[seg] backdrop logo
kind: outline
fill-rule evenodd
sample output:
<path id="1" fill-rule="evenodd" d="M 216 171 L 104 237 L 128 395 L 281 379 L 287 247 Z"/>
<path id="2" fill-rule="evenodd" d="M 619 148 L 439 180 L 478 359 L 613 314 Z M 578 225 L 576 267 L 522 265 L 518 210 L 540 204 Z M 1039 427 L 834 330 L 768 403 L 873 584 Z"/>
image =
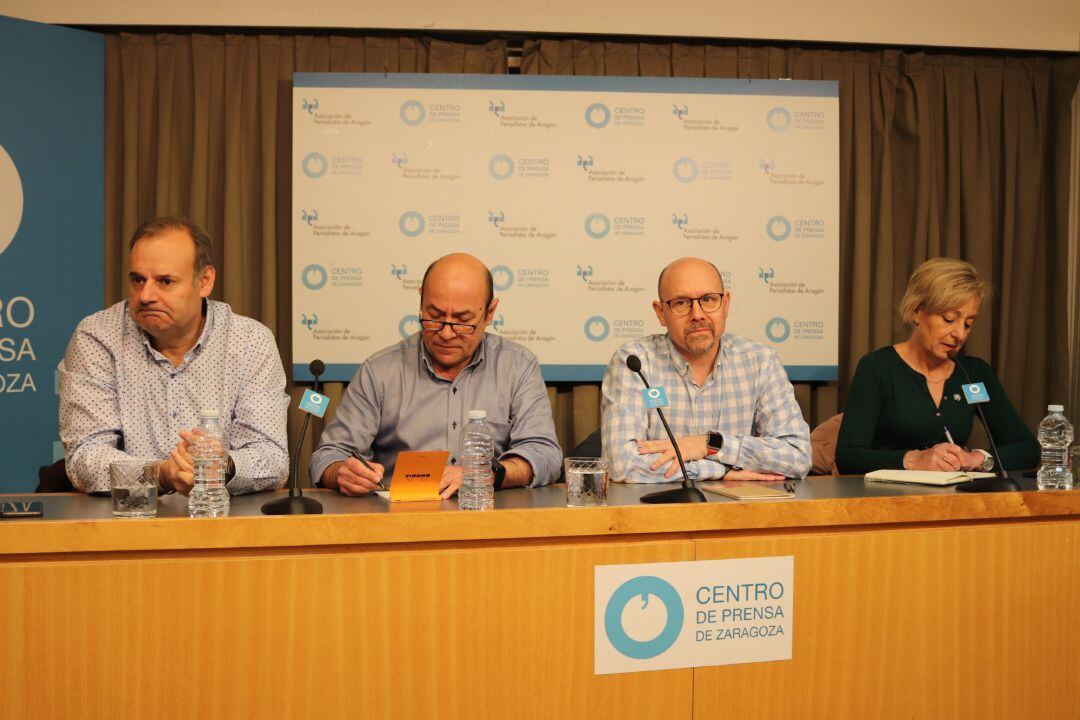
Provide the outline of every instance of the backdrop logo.
<path id="1" fill-rule="evenodd" d="M 301 324 L 306 327 L 310 331 L 312 331 L 314 326 L 318 324 L 318 319 L 317 314 L 313 313 L 310 319 L 306 314 L 301 314 Z"/>
<path id="2" fill-rule="evenodd" d="M 604 615 L 605 632 L 611 645 L 620 653 L 630 658 L 641 660 L 653 658 L 667 651 L 677 640 L 682 630 L 685 614 L 680 596 L 673 586 L 663 579 L 653 576 L 639 576 L 625 582 L 617 588 L 608 601 Z M 631 626 L 629 634 L 623 622 L 629 618 L 633 625 L 633 618 L 648 608 L 652 597 L 664 604 L 666 612 L 666 623 L 657 635 L 647 640 L 639 640 L 630 636 L 640 634 L 640 628 Z M 639 600 L 641 608 L 631 608 L 638 612 L 624 613 L 628 605 Z"/>
<path id="3" fill-rule="evenodd" d="M 611 119 L 611 114 L 610 110 L 605 104 L 597 102 L 590 105 L 585 110 L 584 117 L 587 124 L 591 127 L 597 129 L 601 129 L 608 125 Z"/>
<path id="4" fill-rule="evenodd" d="M 771 267 L 767 270 L 760 267 L 759 268 L 758 276 L 764 283 L 769 284 L 775 276 L 775 270 Z"/>
<path id="5" fill-rule="evenodd" d="M 781 215 L 770 217 L 766 224 L 766 234 L 773 240 L 778 242 L 786 239 L 790 236 L 792 228 L 791 222 L 785 217 Z"/>
<path id="6" fill-rule="evenodd" d="M 14 163 L 4 148 L 0 145 L 0 255 L 4 252 L 13 240 L 20 226 L 23 213 L 23 188 L 18 171 Z"/>
<path id="7" fill-rule="evenodd" d="M 587 284 L 594 273 L 593 269 L 591 265 L 584 266 L 578 265 L 576 275 L 579 277 Z"/>
<path id="8" fill-rule="evenodd" d="M 404 236 L 411 237 L 417 237 L 423 233 L 426 226 L 426 222 L 423 216 L 418 212 L 409 210 L 403 213 L 399 219 L 399 229 Z"/>
<path id="9" fill-rule="evenodd" d="M 319 108 L 319 101 L 316 97 L 312 101 L 308 101 L 305 97 L 302 100 L 302 108 L 306 111 L 312 116 Z"/>
<path id="10" fill-rule="evenodd" d="M 514 284 L 514 273 L 507 265 L 496 265 L 490 269 L 494 289 L 501 292 L 509 289 Z"/>
<path id="11" fill-rule="evenodd" d="M 414 315 L 405 315 L 399 322 L 398 330 L 401 337 L 406 338 L 418 332 L 421 328 L 418 316 Z"/>
<path id="12" fill-rule="evenodd" d="M 399 112 L 399 116 L 403 123 L 409 126 L 417 126 L 424 122 L 427 114 L 426 110 L 423 104 L 416 100 L 408 100 L 401 105 Z"/>
<path id="13" fill-rule="evenodd" d="M 497 117 L 501 117 L 506 109 L 504 101 L 500 99 L 497 102 L 489 99 L 489 112 L 493 113 Z"/>
<path id="14" fill-rule="evenodd" d="M 391 161 L 393 165 L 400 169 L 409 162 L 406 152 L 399 155 L 396 153 L 392 153 Z"/>
<path id="15" fill-rule="evenodd" d="M 500 332 L 502 328 L 505 324 L 505 320 L 504 315 L 500 314 L 493 319 L 491 324 L 493 329 L 497 332 Z"/>
<path id="16" fill-rule="evenodd" d="M 687 116 L 689 112 L 688 106 L 684 103 L 681 108 L 677 105 L 673 103 L 673 110 L 672 114 L 679 118 L 681 120 Z"/>
<path id="17" fill-rule="evenodd" d="M 311 226 L 319 220 L 318 210 L 313 208 L 310 213 L 303 208 L 301 212 L 301 221 Z"/>
<path id="18" fill-rule="evenodd" d="M 505 222 L 505 215 L 503 211 L 499 210 L 500 211 L 488 211 L 488 222 L 498 228 Z"/>
<path id="19" fill-rule="evenodd" d="M 329 164 L 326 157 L 320 153 L 313 152 L 306 155 L 301 162 L 301 166 L 304 174 L 313 179 L 317 179 L 323 177 L 327 172 L 329 168 Z"/>
<path id="20" fill-rule="evenodd" d="M 594 166 L 594 159 L 592 155 L 584 156 L 577 154 L 577 166 L 581 167 L 584 172 L 588 173 L 590 169 Z"/>
<path id="21" fill-rule="evenodd" d="M 675 213 L 672 213 L 672 224 L 681 230 L 685 228 L 688 224 L 688 215 L 684 212 L 681 216 Z"/>
<path id="22" fill-rule="evenodd" d="M 319 290 L 326 284 L 328 277 L 326 269 L 322 266 L 318 264 L 310 264 L 301 272 L 301 280 L 306 287 L 311 290 Z"/>
<path id="23" fill-rule="evenodd" d="M 592 316 L 585 321 L 584 328 L 585 335 L 590 341 L 599 342 L 607 338 L 610 331 L 610 326 L 608 321 L 602 316 Z"/>
<path id="24" fill-rule="evenodd" d="M 777 343 L 781 343 L 787 340 L 791 332 L 791 328 L 789 322 L 785 319 L 779 316 L 773 318 L 766 323 L 765 330 L 767 338 L 771 341 Z"/>
<path id="25" fill-rule="evenodd" d="M 772 173 L 776 166 L 775 161 L 771 158 L 763 158 L 759 160 L 759 169 L 763 171 L 767 175 Z"/>
<path id="26" fill-rule="evenodd" d="M 683 183 L 689 183 L 694 181 L 698 175 L 698 168 L 697 164 L 692 158 L 686 157 L 681 157 L 674 162 L 673 167 L 673 174 L 676 180 Z"/>
<path id="27" fill-rule="evenodd" d="M 611 229 L 611 221 L 604 213 L 593 213 L 586 218 L 584 224 L 584 228 L 587 235 L 594 239 L 601 239 L 608 235 Z"/>
<path id="28" fill-rule="evenodd" d="M 787 130 L 791 122 L 791 114 L 785 107 L 774 107 L 767 113 L 766 122 L 769 128 L 775 132 L 782 132 Z"/>
<path id="29" fill-rule="evenodd" d="M 401 280 L 404 276 L 408 274 L 408 270 L 407 265 L 404 264 L 400 267 L 395 264 L 391 264 L 390 274 L 399 280 Z"/>
<path id="30" fill-rule="evenodd" d="M 489 162 L 489 173 L 494 179 L 502 181 L 508 179 L 514 175 L 514 162 L 512 158 L 505 154 L 500 154 L 492 157 Z"/>

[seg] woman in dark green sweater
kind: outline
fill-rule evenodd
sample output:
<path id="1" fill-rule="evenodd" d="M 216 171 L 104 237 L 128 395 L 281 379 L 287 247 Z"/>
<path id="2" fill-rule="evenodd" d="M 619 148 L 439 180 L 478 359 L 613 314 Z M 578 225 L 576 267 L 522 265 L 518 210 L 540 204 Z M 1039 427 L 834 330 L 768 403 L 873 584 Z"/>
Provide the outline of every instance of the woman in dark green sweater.
<path id="1" fill-rule="evenodd" d="M 1009 470 L 1032 468 L 1038 463 L 1038 443 L 1007 398 L 991 366 L 977 358 L 959 355 L 989 290 L 972 265 L 962 261 L 940 258 L 924 262 L 910 277 L 900 310 L 905 322 L 913 326 L 911 336 L 903 342 L 871 352 L 861 359 L 852 383 L 836 449 L 836 464 L 841 473 L 856 474 L 887 468 L 948 471 L 992 469 L 994 460 L 988 449 L 966 449 L 977 410 L 965 400 L 964 384 L 984 383 L 989 400 L 981 404 L 1005 467 Z"/>

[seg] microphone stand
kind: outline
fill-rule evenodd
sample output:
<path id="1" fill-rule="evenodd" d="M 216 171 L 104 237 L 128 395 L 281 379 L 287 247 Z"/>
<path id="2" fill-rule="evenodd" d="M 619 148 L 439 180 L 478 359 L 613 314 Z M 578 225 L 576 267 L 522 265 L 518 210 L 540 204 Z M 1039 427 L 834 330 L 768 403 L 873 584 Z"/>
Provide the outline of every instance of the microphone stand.
<path id="1" fill-rule="evenodd" d="M 683 477 L 682 487 L 650 493 L 642 496 L 639 500 L 644 503 L 655 504 L 698 503 L 707 502 L 705 496 L 692 480 L 688 476 L 679 446 L 661 408 L 655 408 L 672 445 Z M 651 387 L 640 368 L 640 360 L 635 356 L 630 356 L 637 360 L 635 369 L 628 358 L 627 366 L 640 377 L 646 388 Z"/>
<path id="2" fill-rule="evenodd" d="M 975 403 L 978 416 L 990 443 L 995 463 L 995 478 L 980 478 L 953 486 L 957 492 L 974 493 L 999 492 L 1016 492 L 1021 490 L 1019 483 L 1009 478 L 1001 460 L 1001 457 L 983 411 L 981 403 Z M 961 370 L 968 384 L 971 384 L 971 378 L 958 358 L 954 358 L 955 363 Z"/>
<path id="3" fill-rule="evenodd" d="M 269 501 L 263 504 L 261 509 L 264 514 L 272 515 L 323 514 L 323 507 L 321 503 L 310 497 L 303 497 L 298 477 L 299 461 L 305 435 L 311 417 L 311 413 L 305 412 L 303 421 L 292 465 L 289 492 L 288 496 Z M 319 377 L 325 367 L 320 360 L 312 361 L 311 370 L 314 377 L 313 391 L 318 393 L 319 385 Z"/>

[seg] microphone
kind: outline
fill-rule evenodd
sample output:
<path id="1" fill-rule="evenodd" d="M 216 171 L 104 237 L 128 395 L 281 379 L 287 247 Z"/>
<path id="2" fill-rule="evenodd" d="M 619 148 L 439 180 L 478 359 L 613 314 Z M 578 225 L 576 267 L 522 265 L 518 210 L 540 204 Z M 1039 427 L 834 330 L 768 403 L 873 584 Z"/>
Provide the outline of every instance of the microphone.
<path id="1" fill-rule="evenodd" d="M 1021 489 L 1017 482 L 1009 478 L 1001 460 L 1001 456 L 999 452 L 982 408 L 982 403 L 974 403 L 981 423 L 989 440 L 995 463 L 995 478 L 981 478 L 956 485 L 955 489 L 959 492 L 979 493 L 984 492 L 1015 492 Z M 970 376 L 958 357 L 954 357 L 954 362 L 964 375 L 967 384 L 972 384 Z"/>
<path id="2" fill-rule="evenodd" d="M 311 395 L 306 394 L 299 404 L 305 415 L 297 443 L 291 470 L 289 495 L 263 503 L 261 510 L 264 514 L 275 515 L 310 514 L 323 514 L 323 505 L 313 498 L 304 498 L 298 480 L 299 461 L 305 435 L 312 414 L 317 413 L 320 418 L 325 411 L 326 400 L 324 396 L 318 394 L 319 378 L 325 371 L 325 362 L 315 358 L 309 365 L 309 370 L 314 379 Z M 308 406 L 309 401 L 313 407 Z"/>
<path id="3" fill-rule="evenodd" d="M 672 445 L 683 477 L 682 487 L 648 494 L 641 497 L 641 502 L 653 504 L 688 503 L 707 502 L 702 492 L 697 487 L 694 481 L 690 479 L 686 471 L 680 448 L 661 408 L 655 408 Z M 651 387 L 641 370 L 641 362 L 638 356 L 631 354 L 626 359 L 626 367 L 640 377 L 646 388 Z"/>

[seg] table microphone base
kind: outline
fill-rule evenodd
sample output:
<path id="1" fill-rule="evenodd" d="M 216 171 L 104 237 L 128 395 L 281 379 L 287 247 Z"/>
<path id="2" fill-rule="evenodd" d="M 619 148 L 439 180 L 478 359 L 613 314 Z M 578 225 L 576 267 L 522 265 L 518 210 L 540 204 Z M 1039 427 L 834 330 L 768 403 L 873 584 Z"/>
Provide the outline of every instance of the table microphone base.
<path id="1" fill-rule="evenodd" d="M 287 496 L 264 503 L 261 509 L 264 514 L 277 515 L 322 514 L 323 510 L 321 503 L 314 499 L 300 496 L 296 497 Z"/>
<path id="2" fill-rule="evenodd" d="M 641 497 L 640 501 L 644 503 L 657 504 L 698 503 L 703 503 L 707 501 L 701 490 L 695 487 L 681 487 L 674 489 L 650 493 Z"/>
<path id="3" fill-rule="evenodd" d="M 1006 478 L 995 477 L 991 478 L 982 478 L 955 485 L 956 492 L 975 493 L 1006 492 L 1017 492 L 1021 490 L 1020 484 L 1013 480 Z"/>

